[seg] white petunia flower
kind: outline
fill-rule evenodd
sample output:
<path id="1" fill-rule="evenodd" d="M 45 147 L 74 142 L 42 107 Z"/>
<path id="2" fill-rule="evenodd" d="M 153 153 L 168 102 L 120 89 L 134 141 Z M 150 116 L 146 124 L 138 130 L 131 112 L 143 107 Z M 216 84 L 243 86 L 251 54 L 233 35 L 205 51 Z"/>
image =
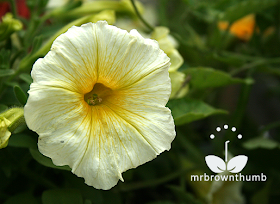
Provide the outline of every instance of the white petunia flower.
<path id="1" fill-rule="evenodd" d="M 140 165 L 153 159 L 162 152 L 169 149 L 175 136 L 175 129 L 170 110 L 165 107 L 171 91 L 170 79 L 168 75 L 169 59 L 159 47 L 156 41 L 143 38 L 135 29 L 129 33 L 114 26 L 107 25 L 106 21 L 100 21 L 95 24 L 90 22 L 79 27 L 74 26 L 65 33 L 61 35 L 54 41 L 50 52 L 43 58 L 37 60 L 33 67 L 31 74 L 33 81 L 30 87 L 28 101 L 24 109 L 26 122 L 29 128 L 39 134 L 38 146 L 41 153 L 51 158 L 55 166 L 68 165 L 72 168 L 72 172 L 78 176 L 84 178 L 86 183 L 99 189 L 109 189 L 116 185 L 119 179 L 123 181 L 122 172 Z"/>

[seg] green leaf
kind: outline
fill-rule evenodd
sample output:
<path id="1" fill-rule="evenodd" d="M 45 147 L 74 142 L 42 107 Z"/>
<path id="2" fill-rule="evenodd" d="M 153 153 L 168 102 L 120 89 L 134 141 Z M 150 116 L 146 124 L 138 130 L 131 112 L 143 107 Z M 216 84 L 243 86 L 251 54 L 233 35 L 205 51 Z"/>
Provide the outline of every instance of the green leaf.
<path id="1" fill-rule="evenodd" d="M 198 67 L 196 68 L 189 68 L 184 71 L 185 75 L 190 77 L 190 83 L 191 87 L 200 89 L 212 87 L 217 87 L 224 86 L 236 83 L 245 83 L 246 81 L 242 79 L 237 78 L 233 78 L 228 74 L 222 71 L 213 69 L 211 68 Z"/>
<path id="2" fill-rule="evenodd" d="M 0 69 L 4 70 L 5 68 L 5 70 L 9 69 L 10 55 L 11 57 L 11 50 L 2 48 L 0 51 Z"/>
<path id="3" fill-rule="evenodd" d="M 43 192 L 42 197 L 42 203 L 45 204 L 83 204 L 83 200 L 82 195 L 79 190 L 73 189 L 51 189 L 53 190 L 48 190 Z"/>
<path id="4" fill-rule="evenodd" d="M 239 67 L 243 65 L 244 65 L 245 62 L 246 64 L 246 60 L 240 57 L 235 55 L 231 55 L 226 53 L 222 53 L 224 52 L 217 54 L 215 51 L 213 54 L 212 52 L 212 57 L 217 60 L 224 63 L 235 66 L 235 67 Z M 216 45 L 218 40 L 221 40 L 220 38 L 216 41 L 214 42 Z"/>
<path id="5" fill-rule="evenodd" d="M 181 98 L 183 99 L 178 99 L 170 100 L 167 105 L 171 110 L 176 125 L 180 125 L 202 119 L 211 115 L 218 114 L 227 114 L 227 111 L 220 109 L 216 109 L 205 103 L 203 101 L 191 99 L 187 99 Z"/>
<path id="6" fill-rule="evenodd" d="M 7 84 L 5 85 L 12 87 L 13 88 L 15 86 L 19 86 L 19 83 L 15 81 L 9 81 L 4 83 Z"/>
<path id="7" fill-rule="evenodd" d="M 10 137 L 8 145 L 14 147 L 31 148 L 36 150 L 37 148 L 37 141 L 36 139 L 38 138 L 35 139 L 29 135 L 25 134 L 12 134 L 12 136 Z"/>
<path id="8" fill-rule="evenodd" d="M 273 6 L 277 4 L 277 1 L 273 0 L 243 0 L 229 7 L 221 14 L 220 19 L 223 20 L 228 21 L 231 23 L 249 14 L 256 13 L 266 9 Z"/>
<path id="9" fill-rule="evenodd" d="M 10 75 L 14 74 L 14 70 L 10 69 L 0 69 L 0 77 L 10 76 Z"/>
<path id="10" fill-rule="evenodd" d="M 18 86 L 14 86 L 14 91 L 15 95 L 20 103 L 23 105 L 25 105 L 27 101 L 27 97 L 23 90 Z"/>
<path id="11" fill-rule="evenodd" d="M 51 159 L 43 155 L 36 149 L 31 149 L 31 148 L 29 149 L 32 156 L 37 162 L 45 166 L 52 168 L 64 170 L 69 170 L 69 171 L 71 170 L 69 166 L 58 166 L 54 165 Z"/>
<path id="12" fill-rule="evenodd" d="M 20 104 L 17 99 L 14 93 L 13 87 L 16 85 L 14 84 L 15 85 L 6 87 L 6 90 L 2 93 L 0 94 L 2 94 L 0 98 L 0 103 L 3 104 L 7 105 L 8 107 L 13 106 L 20 106 Z"/>
<path id="13" fill-rule="evenodd" d="M 263 137 L 262 135 L 261 137 L 257 137 L 253 139 L 247 141 L 243 143 L 243 147 L 247 149 L 253 149 L 260 148 L 269 149 L 273 149 L 277 147 L 279 147 L 279 143 L 271 139 Z"/>
<path id="14" fill-rule="evenodd" d="M 30 84 L 34 81 L 33 80 L 30 75 L 31 74 L 22 73 L 24 74 L 20 74 L 19 77 L 21 79 L 27 83 Z"/>

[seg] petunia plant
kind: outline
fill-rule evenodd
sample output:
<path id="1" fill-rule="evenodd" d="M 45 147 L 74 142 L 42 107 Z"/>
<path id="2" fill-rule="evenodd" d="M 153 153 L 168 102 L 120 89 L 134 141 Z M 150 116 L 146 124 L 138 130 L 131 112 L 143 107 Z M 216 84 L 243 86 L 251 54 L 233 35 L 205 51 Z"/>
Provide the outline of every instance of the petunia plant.
<path id="1" fill-rule="evenodd" d="M 1 0 L 0 5 L 0 203 L 9 204 L 27 203 L 36 204 L 102 204 L 113 203 L 184 204 L 242 204 L 246 203 L 259 204 L 278 203 L 280 192 L 279 138 L 280 92 L 279 68 L 280 62 L 280 45 L 279 0 L 225 0 L 207 1 L 179 0 L 175 1 L 161 0 L 150 1 L 134 0 Z M 192 176 L 202 177 L 206 175 L 232 177 L 238 170 L 241 175 L 265 175 L 266 182 L 209 180 L 193 181 Z M 226 158 L 220 166 L 231 167 L 230 158 L 235 158 L 235 165 L 240 157 L 248 159 L 243 169 L 218 168 L 211 158 Z M 230 143 L 230 150 L 224 145 Z"/>

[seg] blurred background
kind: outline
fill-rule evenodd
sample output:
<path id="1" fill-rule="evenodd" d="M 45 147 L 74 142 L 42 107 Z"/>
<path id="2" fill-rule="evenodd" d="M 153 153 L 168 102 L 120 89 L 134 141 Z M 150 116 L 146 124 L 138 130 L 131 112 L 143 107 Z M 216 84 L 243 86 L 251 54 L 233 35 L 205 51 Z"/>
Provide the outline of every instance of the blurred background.
<path id="1" fill-rule="evenodd" d="M 24 106 L 28 96 L 27 91 L 32 81 L 30 74 L 33 63 L 48 52 L 54 39 L 73 25 L 79 26 L 85 23 L 105 20 L 109 23 L 126 30 L 137 29 L 144 37 L 158 40 L 161 49 L 171 58 L 170 76 L 172 83 L 172 94 L 167 105 L 171 110 L 175 121 L 177 134 L 170 151 L 163 153 L 155 159 L 135 169 L 129 170 L 123 174 L 124 183 L 120 182 L 109 191 L 98 190 L 86 185 L 83 179 L 72 174 L 68 167 L 58 167 L 52 164 L 50 159 L 41 155 L 37 148 L 37 134 L 29 130 L 23 122 L 12 132 L 8 146 L 0 150 L 0 203 L 11 204 L 27 203 L 60 204 L 105 204 L 109 203 L 124 204 L 250 204 L 279 204 L 280 194 L 280 131 L 280 0 L 154 0 L 132 1 L 126 0 L 114 1 L 26 0 L 0 0 L 0 110 L 3 114 L 8 108 Z M 252 182 L 191 181 L 191 175 L 215 175 L 206 165 L 205 156 L 214 154 L 224 159 L 224 143 L 229 140 L 229 156 L 245 155 L 249 157 L 247 164 L 241 173 L 245 175 L 266 175 L 267 181 Z M 228 130 L 216 131 L 216 127 L 223 127 L 226 123 L 230 128 L 236 127 L 236 133 Z M 237 134 L 242 134 L 242 139 L 237 139 Z M 210 139 L 211 134 L 215 135 L 215 139 Z M 0 134 L 4 131 L 1 125 Z"/>

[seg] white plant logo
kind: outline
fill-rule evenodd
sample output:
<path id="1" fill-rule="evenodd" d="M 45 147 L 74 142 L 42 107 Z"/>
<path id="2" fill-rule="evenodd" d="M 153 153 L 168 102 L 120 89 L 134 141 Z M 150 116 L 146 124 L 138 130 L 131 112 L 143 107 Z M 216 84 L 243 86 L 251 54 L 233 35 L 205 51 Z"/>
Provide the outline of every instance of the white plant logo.
<path id="1" fill-rule="evenodd" d="M 213 155 L 209 155 L 205 157 L 205 160 L 207 165 L 210 169 L 212 171 L 215 173 L 221 173 L 227 170 L 228 171 L 232 173 L 239 173 L 245 166 L 248 160 L 248 157 L 244 155 L 239 155 L 234 157 L 228 161 L 228 143 L 230 142 L 229 140 L 225 142 L 225 161 L 223 161 L 220 157 Z M 231 128 L 232 132 L 235 132 L 237 130 L 235 129 L 237 128 L 233 127 Z M 238 134 L 237 138 L 239 139 L 243 138 L 241 134 Z M 211 139 L 214 139 L 216 135 L 212 134 L 210 136 Z M 215 129 L 219 132 L 222 130 L 220 129 L 222 128 L 218 127 Z M 228 125 L 224 125 L 224 129 L 226 130 L 228 129 Z"/>

